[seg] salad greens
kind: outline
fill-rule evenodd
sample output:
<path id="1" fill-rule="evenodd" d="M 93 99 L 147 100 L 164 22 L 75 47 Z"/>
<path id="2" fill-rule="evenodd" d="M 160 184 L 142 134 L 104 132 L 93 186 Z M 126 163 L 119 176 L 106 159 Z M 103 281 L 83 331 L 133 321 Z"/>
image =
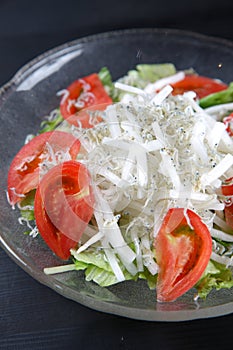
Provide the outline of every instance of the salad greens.
<path id="1" fill-rule="evenodd" d="M 144 89 L 149 83 L 154 82 L 158 80 L 172 75 L 176 73 L 176 69 L 174 65 L 170 63 L 165 63 L 161 64 L 138 64 L 135 69 L 131 70 L 124 76 L 118 79 L 119 82 L 132 86 Z M 124 95 L 124 93 L 118 89 L 116 89 L 114 84 L 112 80 L 111 74 L 107 67 L 103 67 L 99 72 L 98 75 L 104 86 L 114 102 L 119 102 Z"/>
<path id="2" fill-rule="evenodd" d="M 233 83 L 232 81 L 229 85 L 229 87 L 225 90 L 211 94 L 207 96 L 200 99 L 199 104 L 202 108 L 206 108 L 217 105 L 222 104 L 233 102 Z"/>
<path id="3" fill-rule="evenodd" d="M 219 290 L 223 288 L 232 288 L 233 284 L 232 271 L 224 265 L 212 260 L 209 262 L 205 272 L 202 277 L 196 285 L 199 297 L 205 299 L 210 292 L 214 289 Z"/>
<path id="4" fill-rule="evenodd" d="M 105 287 L 118 283 L 118 281 L 112 270 L 110 265 L 105 259 L 104 252 L 102 251 L 96 252 L 91 250 L 87 252 L 82 252 L 78 254 L 73 253 L 75 261 L 75 269 L 80 270 L 85 270 L 86 281 L 93 281 L 100 285 L 100 286 Z M 136 280 L 138 276 L 132 276 L 128 271 L 124 269 L 124 266 L 121 266 L 125 276 L 125 280 Z"/>
<path id="5" fill-rule="evenodd" d="M 60 111 L 59 107 L 58 109 L 54 110 L 49 117 L 42 121 L 41 126 L 41 130 L 40 128 L 39 133 L 42 133 L 55 130 L 63 121 L 63 118 L 60 112 Z"/>
<path id="6" fill-rule="evenodd" d="M 174 65 L 171 63 L 165 63 L 161 64 L 138 64 L 135 69 L 129 71 L 128 74 L 119 79 L 119 82 L 140 88 L 145 88 L 149 83 L 154 82 L 165 77 L 171 76 L 172 75 L 176 73 L 176 69 Z"/>
<path id="7" fill-rule="evenodd" d="M 21 202 L 19 206 L 21 214 L 22 217 L 29 221 L 31 221 L 35 220 L 34 211 L 34 206 L 35 190 L 32 190 Z"/>

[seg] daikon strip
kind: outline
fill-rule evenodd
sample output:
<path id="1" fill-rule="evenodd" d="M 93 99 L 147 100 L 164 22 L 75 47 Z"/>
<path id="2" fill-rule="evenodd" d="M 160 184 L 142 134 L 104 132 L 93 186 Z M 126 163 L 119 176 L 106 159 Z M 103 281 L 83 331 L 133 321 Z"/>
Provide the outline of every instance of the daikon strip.
<path id="1" fill-rule="evenodd" d="M 115 88 L 120 89 L 120 90 L 136 94 L 143 96 L 145 96 L 145 92 L 143 90 L 136 87 L 131 86 L 129 85 L 118 82 L 115 83 Z"/>
<path id="2" fill-rule="evenodd" d="M 154 83 L 151 83 L 146 86 L 144 90 L 146 93 L 150 93 L 149 94 L 161 89 L 165 86 L 167 85 L 176 83 L 184 79 L 185 75 L 186 74 L 182 71 L 168 77 L 163 78 L 158 80 Z"/>
<path id="3" fill-rule="evenodd" d="M 209 172 L 202 175 L 200 180 L 202 184 L 204 187 L 211 184 L 212 183 L 224 174 L 233 164 L 233 156 L 230 154 L 226 154 L 223 159 L 211 170 Z"/>
<path id="4" fill-rule="evenodd" d="M 233 235 L 228 234 L 220 230 L 219 230 L 212 228 L 211 231 L 211 236 L 215 238 L 217 238 L 223 241 L 228 242 L 233 242 Z"/>

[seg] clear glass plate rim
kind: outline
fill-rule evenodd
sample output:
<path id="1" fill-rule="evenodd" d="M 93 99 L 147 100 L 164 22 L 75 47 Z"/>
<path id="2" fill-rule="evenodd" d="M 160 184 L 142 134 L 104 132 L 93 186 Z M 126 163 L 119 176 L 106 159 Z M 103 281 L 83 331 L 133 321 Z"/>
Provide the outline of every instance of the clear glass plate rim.
<path id="1" fill-rule="evenodd" d="M 134 28 L 128 29 L 114 30 L 96 34 L 94 34 L 84 37 L 72 40 L 48 50 L 34 58 L 17 70 L 11 79 L 2 86 L 0 88 L 0 97 L 13 85 L 21 83 L 22 79 L 24 79 L 26 74 L 31 74 L 31 69 L 35 66 L 37 68 L 43 65 L 45 60 L 50 57 L 62 54 L 63 50 L 66 49 L 70 51 L 75 50 L 77 45 L 88 44 L 86 43 L 95 42 L 104 39 L 109 39 L 123 35 L 148 34 L 154 34 L 158 33 L 163 34 L 180 36 L 194 38 L 198 40 L 211 42 L 217 45 L 222 45 L 231 49 L 233 49 L 233 42 L 227 39 L 211 36 L 210 36 L 192 31 L 170 28 Z"/>

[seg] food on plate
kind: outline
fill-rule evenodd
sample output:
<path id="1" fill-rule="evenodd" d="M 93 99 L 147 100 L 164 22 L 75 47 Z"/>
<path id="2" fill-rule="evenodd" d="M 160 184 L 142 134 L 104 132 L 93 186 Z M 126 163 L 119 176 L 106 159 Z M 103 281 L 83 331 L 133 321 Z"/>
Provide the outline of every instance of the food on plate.
<path id="1" fill-rule="evenodd" d="M 175 95 L 179 94 L 183 94 L 183 93 L 191 90 L 194 91 L 199 99 L 203 98 L 210 95 L 211 94 L 219 92 L 227 89 L 227 84 L 224 83 L 220 81 L 217 81 L 213 79 L 194 74 L 188 74 L 180 81 L 176 82 L 176 83 L 171 85 L 173 88 L 172 94 Z M 203 99 L 202 101 L 202 106 L 203 104 Z"/>
<path id="2" fill-rule="evenodd" d="M 59 157 L 61 161 L 65 160 L 67 156 L 72 159 L 75 159 L 80 149 L 80 142 L 73 136 L 67 133 L 60 131 L 48 131 L 48 132 L 35 136 L 24 145 L 17 154 L 11 164 L 8 174 L 8 188 L 9 202 L 13 205 L 24 198 L 26 194 L 38 186 L 40 179 L 40 174 L 46 169 L 55 165 Z"/>
<path id="3" fill-rule="evenodd" d="M 87 169 L 84 165 L 77 161 L 69 160 L 55 166 L 44 175 L 37 188 L 35 196 L 34 208 L 36 224 L 41 235 L 50 248 L 62 259 L 67 260 L 70 255 L 70 249 L 75 247 L 91 218 L 93 214 L 94 199 L 90 183 L 90 178 Z"/>
<path id="4" fill-rule="evenodd" d="M 111 104 L 112 100 L 105 90 L 103 85 L 97 73 L 95 73 L 77 80 L 72 83 L 66 89 L 60 104 L 60 110 L 62 117 L 72 124 L 78 125 L 79 120 L 82 125 L 82 127 L 86 128 L 93 127 L 89 122 L 88 118 L 84 118 L 80 121 L 80 117 L 77 112 L 92 105 Z"/>
<path id="5" fill-rule="evenodd" d="M 155 240 L 156 260 L 159 266 L 157 286 L 157 299 L 160 301 L 171 301 L 175 299 L 186 292 L 198 282 L 207 266 L 212 252 L 212 242 L 211 235 L 207 227 L 202 221 L 200 217 L 194 211 L 187 209 L 185 213 L 183 208 L 173 208 L 168 210 Z"/>
<path id="6" fill-rule="evenodd" d="M 18 222 L 27 224 L 30 236 L 40 235 L 55 255 L 67 262 L 58 266 L 46 267 L 45 274 L 59 273 L 71 270 L 83 270 L 87 281 L 93 281 L 104 288 L 128 280 L 145 279 L 150 289 L 156 289 L 158 302 L 169 302 L 175 300 L 191 290 L 195 298 L 206 298 L 212 289 L 233 288 L 232 268 L 233 264 L 233 129 L 232 125 L 233 103 L 232 85 L 213 78 L 200 75 L 192 69 L 179 70 L 171 63 L 158 64 L 141 64 L 113 82 L 109 71 L 106 67 L 85 77 L 78 77 L 66 88 L 58 92 L 58 107 L 45 119 L 37 135 L 32 135 L 31 140 L 23 146 L 13 160 L 8 173 L 8 196 L 10 205 L 19 207 L 21 214 Z"/>

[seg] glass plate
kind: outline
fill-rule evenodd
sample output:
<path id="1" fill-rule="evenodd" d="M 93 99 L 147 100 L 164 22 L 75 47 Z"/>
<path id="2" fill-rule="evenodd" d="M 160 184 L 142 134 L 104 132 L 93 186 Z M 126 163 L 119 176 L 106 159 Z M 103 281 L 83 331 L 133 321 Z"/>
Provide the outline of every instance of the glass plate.
<path id="1" fill-rule="evenodd" d="M 135 29 L 106 33 L 88 37 L 67 43 L 44 54 L 35 59 L 18 71 L 12 80 L 0 89 L 0 117 L 1 121 L 0 140 L 1 157 L 0 196 L 0 219 L 1 245 L 13 260 L 35 279 L 48 286 L 64 296 L 86 306 L 100 311 L 137 319 L 155 321 L 176 321 L 210 317 L 231 313 L 233 309 L 233 290 L 213 291 L 205 301 L 193 302 L 193 290 L 186 294 L 173 303 L 156 303 L 155 292 L 148 289 L 147 285 L 143 281 L 135 282 L 126 282 L 107 288 L 102 288 L 91 282 L 84 281 L 83 273 L 77 272 L 71 272 L 47 277 L 43 272 L 44 267 L 60 265 L 61 263 L 44 244 L 40 238 L 33 239 L 23 234 L 25 227 L 18 224 L 18 210 L 12 211 L 7 202 L 5 193 L 8 168 L 12 159 L 23 144 L 26 135 L 37 131 L 44 116 L 58 106 L 59 100 L 55 93 L 64 88 L 75 79 L 97 71 L 104 66 L 108 66 L 115 80 L 140 63 L 152 63 L 173 62 L 179 70 L 192 67 L 200 74 L 221 79 L 229 83 L 233 77 L 233 44 L 227 41 L 182 31 L 162 29 Z"/>

